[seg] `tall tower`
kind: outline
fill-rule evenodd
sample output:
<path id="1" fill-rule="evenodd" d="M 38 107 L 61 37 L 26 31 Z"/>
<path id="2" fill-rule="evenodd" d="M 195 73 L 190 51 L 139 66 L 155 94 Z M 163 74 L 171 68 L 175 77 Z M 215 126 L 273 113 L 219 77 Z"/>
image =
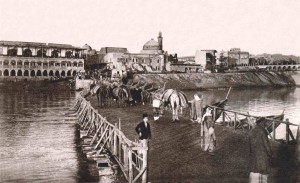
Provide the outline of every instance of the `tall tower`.
<path id="1" fill-rule="evenodd" d="M 159 49 L 162 50 L 163 50 L 163 39 L 162 34 L 163 33 L 159 32 L 158 39 Z"/>

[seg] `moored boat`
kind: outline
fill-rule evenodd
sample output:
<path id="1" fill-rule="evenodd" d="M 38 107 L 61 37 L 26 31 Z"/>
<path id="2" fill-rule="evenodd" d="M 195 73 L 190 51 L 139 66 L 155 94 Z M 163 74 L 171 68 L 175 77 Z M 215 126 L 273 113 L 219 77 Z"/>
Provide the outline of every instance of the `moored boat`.
<path id="1" fill-rule="evenodd" d="M 215 114 L 213 111 L 212 114 L 213 118 L 216 122 L 217 121 L 219 117 L 220 117 L 222 113 L 224 108 L 226 105 L 228 101 L 228 97 L 230 93 L 231 89 L 231 87 L 230 87 L 225 98 L 225 99 L 222 100 L 218 102 L 214 103 L 210 105 L 205 106 L 203 109 L 202 114 L 204 115 L 208 107 L 209 108 L 216 107 L 216 109 Z"/>
<path id="2" fill-rule="evenodd" d="M 278 115 L 274 115 L 262 117 L 257 118 L 257 122 L 258 120 L 262 120 L 264 124 L 265 128 L 269 134 L 273 131 L 273 122 L 275 122 L 274 128 L 276 129 L 280 124 L 281 123 L 277 121 L 282 121 L 284 118 L 284 111 L 282 114 Z"/>
<path id="3" fill-rule="evenodd" d="M 222 112 L 228 101 L 227 97 L 226 99 L 220 101 L 213 104 L 211 104 L 211 106 L 216 107 L 217 107 L 216 110 L 215 115 L 216 115 L 214 118 L 214 113 L 211 115 L 213 115 L 213 119 L 215 119 L 215 121 L 221 116 Z M 207 108 L 208 107 L 210 106 L 207 106 L 203 108 L 203 114 L 204 114 Z"/>
<path id="4" fill-rule="evenodd" d="M 266 130 L 268 133 L 269 135 L 273 130 L 274 127 L 276 129 L 280 124 L 279 120 L 280 121 L 282 121 L 284 118 L 284 112 L 281 113 L 283 114 L 275 115 L 264 116 L 254 117 L 247 117 L 238 121 L 237 122 L 235 128 L 236 129 L 242 128 L 241 129 L 245 128 L 249 128 L 249 129 L 253 127 L 254 125 L 258 120 L 263 122 Z M 273 128 L 273 122 L 275 123 Z"/>

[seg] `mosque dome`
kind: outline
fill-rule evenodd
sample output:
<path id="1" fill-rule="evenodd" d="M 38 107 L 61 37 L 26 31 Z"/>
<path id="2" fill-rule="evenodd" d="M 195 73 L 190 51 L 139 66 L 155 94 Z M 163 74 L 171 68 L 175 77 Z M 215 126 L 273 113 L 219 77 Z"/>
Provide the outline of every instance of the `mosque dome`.
<path id="1" fill-rule="evenodd" d="M 88 51 L 92 50 L 91 46 L 90 46 L 87 44 L 86 44 L 81 48 L 84 49 Z"/>
<path id="2" fill-rule="evenodd" d="M 159 43 L 153 39 L 151 39 L 151 40 L 145 43 L 143 47 L 143 50 L 159 50 L 160 48 Z"/>

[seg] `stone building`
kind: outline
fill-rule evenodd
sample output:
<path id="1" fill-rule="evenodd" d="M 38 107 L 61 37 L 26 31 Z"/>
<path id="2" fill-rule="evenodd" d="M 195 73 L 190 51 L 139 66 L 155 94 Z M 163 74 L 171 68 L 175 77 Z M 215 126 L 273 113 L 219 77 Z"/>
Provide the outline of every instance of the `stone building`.
<path id="1" fill-rule="evenodd" d="M 197 50 L 196 52 L 195 59 L 195 63 L 198 64 L 202 65 L 203 66 L 205 70 L 211 70 L 214 65 L 216 65 L 216 55 L 217 51 L 215 50 Z"/>
<path id="2" fill-rule="evenodd" d="M 249 63 L 249 52 L 239 50 L 241 49 L 239 48 L 232 48 L 232 50 L 231 48 L 229 52 L 228 50 L 228 66 L 233 65 L 248 65 Z"/>
<path id="3" fill-rule="evenodd" d="M 138 64 L 143 66 L 145 70 L 145 71 L 152 72 L 160 72 L 164 70 L 165 68 L 165 61 L 167 56 L 163 49 L 163 39 L 162 34 L 163 33 L 159 32 L 158 38 L 158 42 L 153 39 L 152 39 L 148 41 L 143 45 L 143 49 L 138 53 L 130 53 L 125 55 L 125 60 L 126 64 Z"/>
<path id="4" fill-rule="evenodd" d="M 180 57 L 176 58 L 178 59 L 178 62 L 187 63 L 191 63 L 195 64 L 195 56 L 182 56 L 184 57 Z"/>
<path id="5" fill-rule="evenodd" d="M 200 73 L 204 72 L 203 68 L 204 67 L 199 64 L 192 63 L 184 64 L 186 63 L 181 63 L 177 62 L 179 63 L 168 63 L 166 67 L 167 67 L 169 71 L 175 72 L 190 73 Z"/>
<path id="6" fill-rule="evenodd" d="M 76 75 L 77 72 L 84 72 L 84 61 L 82 57 L 82 53 L 83 49 L 79 47 L 75 47 L 71 45 L 67 44 L 63 44 L 28 42 L 6 41 L 0 41 L 0 77 L 9 77 L 7 76 L 30 78 L 30 77 L 43 78 L 48 78 L 52 76 L 63 77 L 70 77 Z"/>
<path id="7" fill-rule="evenodd" d="M 143 49 L 138 53 L 129 53 L 126 48 L 115 48 L 109 47 L 101 48 L 100 53 L 105 53 L 104 60 L 103 58 L 103 63 L 106 63 L 109 68 L 112 69 L 112 75 L 117 74 L 121 76 L 126 73 L 130 69 L 142 72 L 162 72 L 165 68 L 165 63 L 166 53 L 162 50 L 163 46 L 163 38 L 160 32 L 158 36 L 158 42 L 153 39 L 148 41 L 143 45 Z"/>

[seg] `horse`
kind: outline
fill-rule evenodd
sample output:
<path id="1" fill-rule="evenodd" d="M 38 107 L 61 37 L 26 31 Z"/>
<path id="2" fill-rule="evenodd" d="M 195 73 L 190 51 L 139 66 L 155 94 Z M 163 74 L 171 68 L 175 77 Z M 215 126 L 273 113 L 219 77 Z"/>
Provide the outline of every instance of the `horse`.
<path id="1" fill-rule="evenodd" d="M 150 103 L 151 102 L 152 94 L 152 93 L 146 90 L 142 90 L 141 95 L 141 100 L 143 105 L 145 105 L 145 103 Z"/>
<path id="2" fill-rule="evenodd" d="M 100 103 L 100 107 L 105 106 L 106 106 L 108 105 L 108 101 L 111 97 L 110 93 L 109 90 L 110 92 L 109 86 L 103 84 L 101 85 L 100 85 L 96 92 L 98 103 L 98 107 Z"/>
<path id="3" fill-rule="evenodd" d="M 122 104 L 126 104 L 124 103 L 132 100 L 132 98 L 130 96 L 129 92 L 127 87 L 123 85 L 119 85 L 121 86 L 118 86 L 112 89 L 112 93 L 113 99 L 115 99 L 118 105 L 119 108 Z"/>
<path id="4" fill-rule="evenodd" d="M 136 105 L 136 104 L 141 102 L 142 100 L 142 96 L 141 92 L 142 94 L 142 89 L 138 88 L 131 88 L 133 89 L 128 89 L 129 93 L 129 98 L 133 98 L 131 99 L 133 100 L 129 101 L 132 105 Z"/>
<path id="5" fill-rule="evenodd" d="M 169 103 L 171 105 L 172 111 L 172 122 L 179 121 L 178 112 L 180 108 L 181 112 L 182 115 L 182 109 L 188 107 L 188 101 L 186 96 L 182 91 L 178 91 L 173 89 L 168 89 L 164 91 L 162 95 L 161 100 L 165 105 L 166 107 Z"/>

